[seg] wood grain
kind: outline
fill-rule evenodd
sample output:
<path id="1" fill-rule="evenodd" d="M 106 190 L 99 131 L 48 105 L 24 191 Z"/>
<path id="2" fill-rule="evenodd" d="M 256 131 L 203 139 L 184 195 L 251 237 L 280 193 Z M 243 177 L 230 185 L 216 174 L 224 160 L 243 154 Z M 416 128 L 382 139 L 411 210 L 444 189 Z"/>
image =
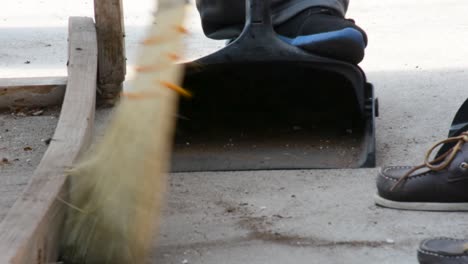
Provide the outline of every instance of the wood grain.
<path id="1" fill-rule="evenodd" d="M 0 225 L 0 263 L 11 263 L 38 264 L 51 263 L 57 261 L 59 237 L 62 228 L 64 216 L 63 204 L 56 197 L 66 195 L 66 168 L 72 165 L 81 152 L 86 149 L 90 141 L 92 128 L 94 120 L 97 64 L 97 43 L 95 27 L 92 18 L 72 17 L 69 21 L 69 53 L 68 82 L 60 117 L 53 139 L 41 162 L 35 171 L 25 191 L 12 207 L 6 217 Z"/>
<path id="2" fill-rule="evenodd" d="M 122 89 L 122 84 L 125 78 L 126 70 L 125 44 L 124 39 L 124 26 L 122 0 L 95 0 L 94 5 L 95 17 L 98 40 L 98 85 L 100 92 L 99 97 L 107 101 L 112 102 L 117 99 Z"/>

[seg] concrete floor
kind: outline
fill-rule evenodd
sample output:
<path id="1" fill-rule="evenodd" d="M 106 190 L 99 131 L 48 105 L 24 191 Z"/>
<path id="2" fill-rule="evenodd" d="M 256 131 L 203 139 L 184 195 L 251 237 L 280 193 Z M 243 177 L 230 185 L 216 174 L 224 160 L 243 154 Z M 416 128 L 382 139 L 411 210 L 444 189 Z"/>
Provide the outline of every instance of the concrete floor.
<path id="1" fill-rule="evenodd" d="M 468 237 L 468 215 L 464 213 L 430 213 L 397 211 L 376 207 L 373 203 L 376 169 L 354 170 L 229 172 L 217 173 L 183 173 L 171 175 L 171 187 L 158 247 L 154 250 L 153 261 L 159 263 L 365 263 L 416 263 L 416 247 L 422 238 L 436 236 Z M 456 0 L 429 0 L 422 2 L 399 0 L 386 1 L 352 0 L 348 16 L 354 18 L 367 32 L 370 40 L 365 61 L 361 65 L 374 85 L 381 107 L 377 125 L 378 166 L 420 163 L 427 148 L 435 141 L 445 137 L 452 117 L 459 106 L 468 96 L 468 90 L 465 86 L 468 81 L 468 21 L 466 17 L 468 2 Z M 66 48 L 66 18 L 70 15 L 92 15 L 91 1 L 74 2 L 25 0 L 21 1 L 6 0 L 6 16 L 0 23 L 0 77 L 58 75 L 65 74 Z M 135 49 L 149 15 L 150 0 L 126 1 L 127 40 L 130 69 L 135 57 Z M 193 9 L 187 23 L 193 33 L 187 40 L 190 51 L 187 57 L 197 57 L 221 47 L 222 43 L 204 39 Z M 30 133 L 32 129 L 24 125 L 21 133 L 0 138 L 0 152 L 15 156 L 14 152 L 6 152 L 9 142 L 22 135 L 25 142 L 37 141 L 53 132 L 48 127 L 43 134 Z M 16 182 L 20 187 L 2 188 L 1 195 L 3 215 L 27 179 Z M 2 130 L 17 123 L 4 115 L 0 121 Z M 36 126 L 54 126 L 38 117 L 29 117 Z M 0 177 L 3 186 L 13 174 L 2 169 Z M 39 158 L 42 148 L 33 153 Z M 34 2 L 35 8 L 25 8 Z"/>

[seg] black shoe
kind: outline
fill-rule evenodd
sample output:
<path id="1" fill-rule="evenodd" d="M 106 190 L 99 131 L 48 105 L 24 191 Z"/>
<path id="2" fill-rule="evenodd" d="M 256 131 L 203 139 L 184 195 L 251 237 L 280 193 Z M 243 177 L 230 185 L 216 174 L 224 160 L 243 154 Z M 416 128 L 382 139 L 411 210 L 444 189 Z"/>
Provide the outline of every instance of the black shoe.
<path id="1" fill-rule="evenodd" d="M 426 156 L 425 164 L 417 167 L 386 167 L 381 170 L 377 179 L 377 187 L 378 193 L 375 199 L 376 204 L 386 207 L 399 209 L 414 210 L 437 211 L 468 211 L 468 130 L 455 137 L 444 140 L 432 147 Z M 456 143 L 451 149 L 434 160 L 429 162 L 428 159 L 430 154 L 438 145 Z M 420 171 L 425 168 L 425 171 Z"/>
<path id="2" fill-rule="evenodd" d="M 275 28 L 276 31 L 284 41 L 292 45 L 297 46 L 305 50 L 318 55 L 332 58 L 356 64 L 360 62 L 364 57 L 364 50 L 367 45 L 367 37 L 365 32 L 350 19 L 346 19 L 333 10 L 319 7 L 313 7 L 302 12 L 285 22 Z"/>
<path id="3" fill-rule="evenodd" d="M 468 264 L 468 240 L 465 239 L 439 238 L 438 238 L 424 240 L 420 245 L 418 252 L 418 259 L 420 264 Z"/>

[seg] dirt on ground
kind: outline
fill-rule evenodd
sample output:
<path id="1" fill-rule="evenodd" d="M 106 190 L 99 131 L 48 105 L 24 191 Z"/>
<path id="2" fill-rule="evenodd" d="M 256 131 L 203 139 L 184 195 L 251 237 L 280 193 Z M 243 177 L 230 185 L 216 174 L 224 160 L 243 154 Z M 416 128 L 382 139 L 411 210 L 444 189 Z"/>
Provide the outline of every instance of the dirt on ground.
<path id="1" fill-rule="evenodd" d="M 38 165 L 52 138 L 58 121 L 59 112 L 59 108 L 31 108 L 29 109 L 23 109 L 5 110 L 0 113 L 0 180 L 2 183 L 0 186 L 0 219 L 3 219 L 9 209 L 27 184 L 34 170 Z"/>

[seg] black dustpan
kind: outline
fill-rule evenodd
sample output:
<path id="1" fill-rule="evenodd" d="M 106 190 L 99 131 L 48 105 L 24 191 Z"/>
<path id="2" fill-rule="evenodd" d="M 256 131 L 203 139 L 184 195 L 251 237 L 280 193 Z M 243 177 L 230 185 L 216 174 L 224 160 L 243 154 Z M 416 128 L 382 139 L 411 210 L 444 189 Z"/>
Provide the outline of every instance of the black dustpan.
<path id="1" fill-rule="evenodd" d="M 247 19 L 243 32 L 235 41 L 215 53 L 186 64 L 184 87 L 192 91 L 195 96 L 191 99 L 181 99 L 172 167 L 172 171 L 252 170 L 275 169 L 346 168 L 375 167 L 375 147 L 374 120 L 376 109 L 372 85 L 366 82 L 365 75 L 359 67 L 343 62 L 313 55 L 280 40 L 273 29 L 269 9 L 269 0 L 247 0 Z"/>

